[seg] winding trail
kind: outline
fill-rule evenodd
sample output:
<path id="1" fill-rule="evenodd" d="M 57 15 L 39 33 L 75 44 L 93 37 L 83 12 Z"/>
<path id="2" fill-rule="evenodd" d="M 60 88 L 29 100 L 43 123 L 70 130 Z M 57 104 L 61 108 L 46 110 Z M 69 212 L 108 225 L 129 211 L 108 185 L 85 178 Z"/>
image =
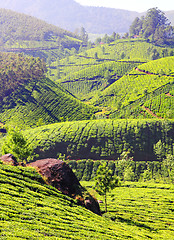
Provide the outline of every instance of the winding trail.
<path id="1" fill-rule="evenodd" d="M 161 117 L 159 117 L 155 114 L 148 108 L 147 108 L 144 106 L 141 107 L 145 110 L 151 115 L 159 119 L 164 119 Z"/>
<path id="2" fill-rule="evenodd" d="M 146 74 L 148 75 L 152 75 L 161 76 L 159 73 L 153 73 L 148 71 L 142 70 L 137 67 L 136 66 L 135 70 Z M 162 76 L 173 77 L 174 77 L 174 75 L 170 75 L 164 74 Z"/>

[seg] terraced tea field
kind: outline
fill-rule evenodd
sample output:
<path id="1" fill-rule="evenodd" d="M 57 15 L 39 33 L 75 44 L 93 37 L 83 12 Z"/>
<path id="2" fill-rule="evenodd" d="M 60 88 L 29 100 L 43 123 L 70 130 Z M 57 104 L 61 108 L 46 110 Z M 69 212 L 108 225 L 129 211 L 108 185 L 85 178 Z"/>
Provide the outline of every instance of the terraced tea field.
<path id="1" fill-rule="evenodd" d="M 112 192 L 113 195 L 110 195 L 109 211 L 115 211 L 113 212 L 118 220 L 114 221 L 103 216 L 99 216 L 93 213 L 81 206 L 77 205 L 75 201 L 64 195 L 51 186 L 46 185 L 40 175 L 35 172 L 32 168 L 16 167 L 0 164 L 0 240 L 18 240 L 22 239 L 39 240 L 48 240 L 71 239 L 81 240 L 82 239 L 90 239 L 109 240 L 118 239 L 122 240 L 129 239 L 135 240 L 160 239 L 160 234 L 168 232 L 168 236 L 172 237 L 173 222 L 171 214 L 169 219 L 167 219 L 166 211 L 172 209 L 171 203 L 168 201 L 172 199 L 173 190 L 165 190 L 169 194 L 164 203 L 165 209 L 162 221 L 163 220 L 167 221 L 162 225 L 161 230 L 152 229 L 157 226 L 153 224 L 150 229 L 144 226 L 150 226 L 150 222 L 140 226 L 130 225 L 128 221 L 121 222 L 118 217 L 129 218 L 130 214 L 130 203 L 132 204 L 131 199 L 136 199 L 133 191 L 130 196 L 130 188 L 127 187 L 116 189 L 121 191 Z M 139 212 L 139 199 L 133 203 L 132 213 L 135 214 L 134 208 Z M 128 214 L 127 216 L 120 214 L 124 212 L 123 209 L 127 210 Z M 149 200 L 148 204 L 150 205 L 153 201 Z M 173 238 L 161 238 L 162 239 L 171 239 Z M 115 201 L 115 199 L 120 199 L 120 201 Z M 164 195 L 161 190 L 162 197 Z M 132 189 L 136 190 L 137 188 Z"/>
<path id="2" fill-rule="evenodd" d="M 128 182 L 121 185 L 123 186 L 117 188 L 108 194 L 108 213 L 104 215 L 107 219 L 111 219 L 116 225 L 119 223 L 125 228 L 129 227 L 132 231 L 132 233 L 139 231 L 141 232 L 146 231 L 146 235 L 145 239 L 159 239 L 170 240 L 174 239 L 174 199 L 174 189 L 173 185 L 152 183 L 136 183 Z M 94 186 L 94 182 L 80 182 L 84 186 L 99 199 L 103 200 L 101 196 L 98 196 L 96 192 L 93 190 Z M 101 209 L 104 211 L 104 204 L 100 204 Z"/>

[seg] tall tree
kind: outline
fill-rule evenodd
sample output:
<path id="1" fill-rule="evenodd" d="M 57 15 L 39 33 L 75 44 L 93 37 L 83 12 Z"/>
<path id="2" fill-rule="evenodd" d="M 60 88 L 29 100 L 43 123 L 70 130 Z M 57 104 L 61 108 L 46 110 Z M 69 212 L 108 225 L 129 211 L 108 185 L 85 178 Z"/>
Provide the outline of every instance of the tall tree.
<path id="1" fill-rule="evenodd" d="M 11 128 L 9 130 L 8 128 L 8 133 L 3 143 L 2 148 L 2 154 L 5 154 L 10 153 L 14 155 L 16 157 L 17 161 L 21 163 L 22 162 L 27 161 L 27 160 L 30 156 L 30 159 L 33 152 L 33 147 L 32 149 L 31 145 L 23 135 L 21 131 L 19 131 L 16 127 L 15 129 Z"/>
<path id="2" fill-rule="evenodd" d="M 101 165 L 100 165 L 97 171 L 95 179 L 95 188 L 97 192 L 105 197 L 105 212 L 107 212 L 107 192 L 108 192 L 118 186 L 119 186 L 118 177 L 114 176 L 112 176 L 112 172 L 106 165 L 106 163 L 105 163 Z"/>
<path id="3" fill-rule="evenodd" d="M 171 39 L 170 40 L 174 38 L 174 30 L 172 26 L 169 24 L 171 24 L 163 12 L 157 8 L 152 8 L 150 9 L 149 9 L 145 17 L 142 17 L 140 20 L 138 17 L 136 18 L 135 19 L 130 27 L 129 32 L 130 30 L 130 35 L 140 35 L 144 37 L 145 38 L 149 39 L 158 44 L 162 44 L 168 42 L 168 39 Z"/>
<path id="4" fill-rule="evenodd" d="M 156 29 L 160 28 L 164 30 L 171 24 L 165 16 L 163 12 L 157 8 L 151 8 L 153 9 L 149 9 L 143 23 L 143 35 L 147 38 L 153 34 L 154 36 Z"/>
<path id="5" fill-rule="evenodd" d="M 137 16 L 131 25 L 129 31 L 131 36 L 132 35 L 139 35 L 141 31 L 143 23 L 143 20 L 138 18 Z"/>
<path id="6" fill-rule="evenodd" d="M 84 43 L 87 44 L 88 40 L 88 35 L 84 27 L 81 27 L 80 34 L 80 36 Z"/>

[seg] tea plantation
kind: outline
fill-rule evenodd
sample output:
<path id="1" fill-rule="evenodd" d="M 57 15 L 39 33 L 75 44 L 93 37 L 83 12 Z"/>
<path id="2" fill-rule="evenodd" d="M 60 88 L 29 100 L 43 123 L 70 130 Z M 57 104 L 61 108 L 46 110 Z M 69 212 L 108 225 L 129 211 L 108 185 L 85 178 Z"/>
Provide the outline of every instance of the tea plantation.
<path id="1" fill-rule="evenodd" d="M 174 239 L 174 219 L 173 215 L 174 191 L 173 185 L 164 184 L 148 183 L 144 182 L 140 183 L 126 182 L 121 185 L 123 186 L 117 188 L 108 194 L 108 213 L 104 215 L 107 219 L 111 219 L 116 224 L 121 223 L 126 229 L 128 225 L 134 235 L 138 229 L 141 232 L 147 231 L 145 239 L 162 239 L 169 240 Z M 90 191 L 98 197 L 97 193 L 92 190 L 94 186 L 94 182 L 85 182 L 81 181 L 82 185 L 86 187 Z M 104 211 L 104 204 L 101 204 L 101 207 Z"/>
<path id="2" fill-rule="evenodd" d="M 0 164 L 0 238 L 3 240 L 30 239 L 34 240 L 49 239 L 120 239 L 135 239 L 140 240 L 149 239 L 150 236 L 157 236 L 157 232 L 152 232 L 148 229 L 137 227 L 134 228 L 128 224 L 124 225 L 121 221 L 116 222 L 101 216 L 96 215 L 83 207 L 76 204 L 74 200 L 69 198 L 50 186 L 46 185 L 40 175 L 32 168 L 16 167 Z"/>
<path id="3" fill-rule="evenodd" d="M 39 154 L 39 158 L 52 157 L 59 157 L 60 153 L 66 156 L 67 159 L 93 159 L 98 160 L 103 159 L 116 160 L 121 155 L 123 151 L 129 151 L 134 158 L 134 160 L 156 160 L 154 149 L 155 145 L 161 140 L 165 150 L 165 154 L 173 154 L 173 137 L 174 125 L 173 120 L 158 120 L 154 119 L 143 120 L 105 119 L 100 120 L 96 120 L 76 121 L 53 124 L 24 131 L 24 134 L 33 145 L 36 153 Z"/>

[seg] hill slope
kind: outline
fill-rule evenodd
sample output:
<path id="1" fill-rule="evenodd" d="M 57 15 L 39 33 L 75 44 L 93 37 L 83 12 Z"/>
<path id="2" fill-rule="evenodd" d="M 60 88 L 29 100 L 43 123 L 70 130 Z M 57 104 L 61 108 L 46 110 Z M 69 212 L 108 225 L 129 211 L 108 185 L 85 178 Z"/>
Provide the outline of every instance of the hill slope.
<path id="1" fill-rule="evenodd" d="M 157 143 L 161 140 L 166 154 L 173 154 L 173 138 L 174 124 L 173 120 L 149 120 L 151 119 L 143 120 L 129 120 L 117 119 L 113 120 L 109 119 L 102 119 L 98 120 L 78 121 L 71 122 L 59 123 L 48 125 L 25 131 L 24 134 L 33 145 L 36 153 L 39 154 L 39 158 L 57 157 L 60 153 L 70 159 L 111 159 L 116 160 L 125 151 L 129 151 L 134 158 L 134 160 L 140 161 L 141 160 L 156 160 L 154 148 Z"/>
<path id="2" fill-rule="evenodd" d="M 174 118 L 173 112 L 174 100 L 173 96 L 174 86 L 174 73 L 173 65 L 174 57 L 168 57 L 156 60 L 139 66 L 128 74 L 124 76 L 107 88 L 96 100 L 92 100 L 95 104 L 101 106 L 110 107 L 112 111 L 116 111 L 113 115 L 111 114 L 112 117 L 135 117 L 145 117 L 142 107 L 146 106 L 150 107 L 150 110 L 155 108 L 155 114 L 159 117 L 165 117 Z M 146 117 L 156 117 L 151 114 Z M 156 107 L 152 105 L 155 103 Z M 152 104 L 148 104 L 149 101 Z"/>
<path id="3" fill-rule="evenodd" d="M 1 82 L 0 99 L 1 103 L 0 108 L 0 119 L 5 123 L 14 123 L 23 127 L 31 126 L 35 126 L 38 124 L 44 124 L 67 120 L 72 120 L 89 119 L 95 111 L 94 108 L 88 106 L 75 99 L 74 97 L 61 87 L 56 85 L 56 84 L 47 78 L 45 76 L 44 64 L 41 60 L 30 57 L 24 57 L 23 55 L 11 54 L 5 54 L 1 54 L 1 62 L 2 66 L 0 71 L 1 77 Z"/>
<path id="4" fill-rule="evenodd" d="M 130 72 L 132 70 L 140 65 L 153 59 L 160 58 L 167 56 L 173 55 L 173 50 L 169 46 L 168 48 L 157 46 L 152 45 L 154 44 L 149 43 L 142 39 L 120 39 L 115 41 L 108 44 L 100 44 L 87 50 L 83 51 L 78 54 L 77 53 L 67 59 L 61 59 L 60 61 L 56 61 L 51 64 L 49 68 L 50 73 L 50 77 L 69 91 L 73 94 L 79 99 L 88 101 L 90 98 L 93 103 L 92 99 L 103 94 L 109 86 L 111 87 L 114 82 L 118 82 L 119 79 Z M 59 70 L 59 78 L 58 80 L 57 73 Z"/>
<path id="5" fill-rule="evenodd" d="M 80 206 L 76 205 L 74 200 L 69 198 L 58 191 L 54 188 L 45 184 L 44 183 L 40 175 L 30 168 L 16 167 L 0 164 L 0 196 L 1 194 L 0 203 L 0 239 L 31 239 L 36 240 L 50 239 L 54 240 L 59 239 L 74 239 L 78 240 L 83 239 L 114 239 L 134 239 L 143 240 L 148 238 L 146 236 L 150 234 L 147 230 L 135 227 L 134 231 L 132 233 L 132 227 L 128 225 L 124 226 L 120 223 L 116 223 L 110 220 L 97 215 Z"/>
<path id="6" fill-rule="evenodd" d="M 48 56 L 52 56 L 56 57 L 64 55 L 64 48 L 67 51 L 72 48 L 79 48 L 82 41 L 74 34 L 59 27 L 49 24 L 44 21 L 31 16 L 9 10 L 4 9 L 0 9 L 0 20 L 1 24 L 0 33 L 0 43 L 1 51 L 24 52 L 34 56 L 39 56 L 43 58 L 47 58 Z"/>

